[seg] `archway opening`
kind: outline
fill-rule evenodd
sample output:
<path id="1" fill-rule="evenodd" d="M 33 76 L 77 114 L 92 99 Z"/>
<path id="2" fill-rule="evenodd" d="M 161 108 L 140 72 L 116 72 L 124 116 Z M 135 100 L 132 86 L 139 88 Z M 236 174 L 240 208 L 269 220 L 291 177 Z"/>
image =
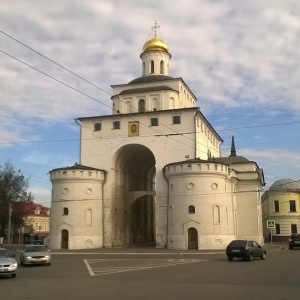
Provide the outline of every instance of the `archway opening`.
<path id="1" fill-rule="evenodd" d="M 123 147 L 116 153 L 115 166 L 115 174 L 114 197 L 115 203 L 114 232 L 114 245 L 123 245 L 147 243 L 155 242 L 155 159 L 153 153 L 145 146 L 138 144 L 131 144 Z"/>
<path id="2" fill-rule="evenodd" d="M 154 214 L 153 207 L 154 209 L 152 198 L 147 196 L 143 196 L 134 202 L 130 209 L 129 222 L 129 244 L 140 244 L 151 243 L 155 241 L 155 233 L 154 220 L 153 216 Z"/>

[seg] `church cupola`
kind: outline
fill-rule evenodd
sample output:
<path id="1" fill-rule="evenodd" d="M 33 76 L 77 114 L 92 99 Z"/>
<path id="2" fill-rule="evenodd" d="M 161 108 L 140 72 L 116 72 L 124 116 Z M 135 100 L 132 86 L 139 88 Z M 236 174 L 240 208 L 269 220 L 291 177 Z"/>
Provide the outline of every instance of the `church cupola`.
<path id="1" fill-rule="evenodd" d="M 161 39 L 157 35 L 157 31 L 160 27 L 155 21 L 155 25 L 151 28 L 154 30 L 154 37 L 150 40 L 145 43 L 143 47 L 143 51 L 140 56 L 142 60 L 142 76 L 161 75 L 169 76 L 169 59 L 171 58 L 171 54 L 168 52 L 169 48 L 167 44 Z"/>

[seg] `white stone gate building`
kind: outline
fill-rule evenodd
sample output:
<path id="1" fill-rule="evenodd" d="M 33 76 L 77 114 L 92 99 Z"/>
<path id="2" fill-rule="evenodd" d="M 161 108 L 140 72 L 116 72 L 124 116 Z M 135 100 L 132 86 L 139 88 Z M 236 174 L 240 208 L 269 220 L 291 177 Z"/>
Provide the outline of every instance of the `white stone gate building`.
<path id="1" fill-rule="evenodd" d="M 263 173 L 256 163 L 235 154 L 234 138 L 230 157 L 221 157 L 221 149 L 222 139 L 207 120 L 196 105 L 197 99 L 182 78 L 169 77 L 169 61 L 171 57 L 166 43 L 156 36 L 145 43 L 141 56 L 142 64 L 142 76 L 126 84 L 112 86 L 112 115 L 79 118 L 77 122 L 81 124 L 80 163 L 70 167 L 54 169 L 50 173 L 53 188 L 51 214 L 51 227 L 48 242 L 50 247 L 54 249 L 66 248 L 76 249 L 106 247 L 155 242 L 158 248 L 166 247 L 170 249 L 224 249 L 230 240 L 237 238 L 247 238 L 263 242 L 260 190 L 264 183 Z"/>

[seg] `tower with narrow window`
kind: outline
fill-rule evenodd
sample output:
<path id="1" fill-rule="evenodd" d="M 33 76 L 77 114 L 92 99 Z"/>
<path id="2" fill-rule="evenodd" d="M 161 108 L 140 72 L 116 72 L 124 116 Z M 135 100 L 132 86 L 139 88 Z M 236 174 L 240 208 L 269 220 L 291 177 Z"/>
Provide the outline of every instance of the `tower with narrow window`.
<path id="1" fill-rule="evenodd" d="M 75 164 L 75 166 L 55 169 L 50 172 L 50 179 L 53 186 L 51 210 L 52 210 L 50 224 L 50 237 L 47 242 L 54 249 L 75 249 L 98 248 L 103 246 L 103 227 L 102 220 L 103 216 L 102 203 L 102 187 L 105 176 L 105 171 Z"/>

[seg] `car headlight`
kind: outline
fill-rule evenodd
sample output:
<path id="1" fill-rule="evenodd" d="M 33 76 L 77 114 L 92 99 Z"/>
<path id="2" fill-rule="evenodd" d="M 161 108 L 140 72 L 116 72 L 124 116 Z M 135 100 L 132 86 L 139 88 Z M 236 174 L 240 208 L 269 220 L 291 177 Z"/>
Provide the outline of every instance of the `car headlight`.
<path id="1" fill-rule="evenodd" d="M 26 256 L 27 259 L 31 259 L 33 257 L 29 256 Z"/>
<path id="2" fill-rule="evenodd" d="M 49 258 L 51 256 L 47 255 L 46 254 L 45 258 Z"/>
<path id="3" fill-rule="evenodd" d="M 16 262 L 12 264 L 11 267 L 17 267 L 18 266 L 17 262 Z"/>

